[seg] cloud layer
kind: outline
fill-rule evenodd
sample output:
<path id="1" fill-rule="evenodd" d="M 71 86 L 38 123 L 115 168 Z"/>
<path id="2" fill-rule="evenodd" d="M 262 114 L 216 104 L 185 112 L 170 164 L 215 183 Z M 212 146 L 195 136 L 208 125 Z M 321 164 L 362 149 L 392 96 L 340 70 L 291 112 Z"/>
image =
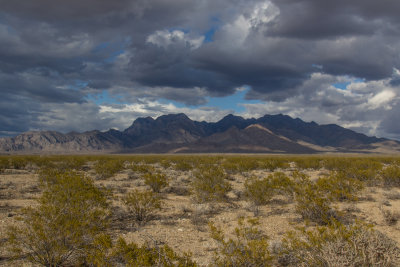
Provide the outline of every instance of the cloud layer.
<path id="1" fill-rule="evenodd" d="M 284 113 L 319 123 L 336 123 L 368 134 L 400 139 L 400 128 L 394 121 L 400 114 L 399 94 L 400 78 L 400 2 L 396 0 L 323 1 L 319 0 L 232 0 L 210 1 L 159 0 L 111 1 L 106 0 L 68 1 L 41 0 L 31 1 L 0 1 L 0 135 L 12 135 L 23 131 L 49 129 L 67 132 L 114 128 L 124 129 L 138 116 L 155 116 L 167 113 L 184 112 L 194 119 L 214 121 L 231 112 L 248 117 L 256 117 L 266 114 Z M 244 111 L 207 105 L 208 99 L 217 97 L 222 99 L 235 93 L 243 86 L 250 88 L 244 100 L 237 104 L 244 107 Z M 259 100 L 256 104 L 248 100 Z"/>

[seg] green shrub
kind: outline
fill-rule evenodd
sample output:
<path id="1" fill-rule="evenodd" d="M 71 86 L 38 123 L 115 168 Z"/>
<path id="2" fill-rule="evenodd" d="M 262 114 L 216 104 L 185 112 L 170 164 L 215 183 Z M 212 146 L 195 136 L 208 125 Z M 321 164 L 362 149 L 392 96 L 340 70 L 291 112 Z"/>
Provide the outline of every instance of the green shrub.
<path id="1" fill-rule="evenodd" d="M 169 160 L 164 159 L 160 161 L 160 165 L 165 169 L 168 169 L 171 165 L 171 161 Z"/>
<path id="2" fill-rule="evenodd" d="M 160 173 L 148 173 L 144 175 L 144 180 L 146 185 L 150 186 L 153 191 L 154 192 L 159 193 L 161 189 L 162 189 L 168 186 L 168 182 L 167 178 L 164 174 Z"/>
<path id="3" fill-rule="evenodd" d="M 210 227 L 211 237 L 216 240 L 219 246 L 214 257 L 214 266 L 257 266 L 261 267 L 266 266 L 272 266 L 273 257 L 270 254 L 268 240 L 256 226 L 260 224 L 257 219 L 248 219 L 246 223 L 243 218 L 238 220 L 238 226 L 235 230 L 234 234 L 234 238 L 227 239 L 222 229 L 218 228 L 212 223 L 210 223 Z"/>
<path id="4" fill-rule="evenodd" d="M 184 160 L 181 160 L 177 161 L 174 167 L 175 170 L 182 171 L 189 171 L 193 169 L 193 165 L 190 163 Z"/>
<path id="5" fill-rule="evenodd" d="M 66 170 L 82 170 L 83 167 L 86 162 L 86 160 L 81 156 L 67 156 L 69 157 L 62 158 L 58 161 L 56 163 L 56 168 Z"/>
<path id="6" fill-rule="evenodd" d="M 346 158 L 340 157 L 342 158 L 334 157 L 330 157 L 332 158 L 327 158 L 323 159 L 322 164 L 322 165 L 325 169 L 333 171 L 344 170 L 350 168 L 354 159 Z"/>
<path id="7" fill-rule="evenodd" d="M 150 191 L 140 191 L 135 189 L 134 191 L 127 194 L 123 199 L 124 204 L 125 204 L 128 210 L 133 216 L 134 220 L 137 224 L 142 225 L 149 221 L 154 214 L 155 210 L 160 209 L 162 204 L 161 201 L 157 195 Z"/>
<path id="8" fill-rule="evenodd" d="M 101 239 L 107 238 L 104 231 L 108 228 L 109 207 L 105 191 L 95 186 L 91 180 L 73 172 L 55 174 L 52 178 L 42 179 L 41 184 L 43 192 L 37 202 L 37 206 L 24 209 L 18 226 L 9 227 L 8 235 L 10 250 L 15 258 L 23 258 L 33 264 L 40 264 L 44 266 L 64 266 L 81 265 L 89 261 L 87 255 L 96 254 L 96 242 Z"/>
<path id="9" fill-rule="evenodd" d="M 383 167 L 382 163 L 375 161 L 371 159 L 355 159 L 349 160 L 351 165 L 346 165 L 346 167 L 339 170 L 344 173 L 347 177 L 359 180 L 366 183 L 366 185 L 376 185 L 378 182 L 377 176 Z"/>
<path id="10" fill-rule="evenodd" d="M 246 198 L 256 206 L 264 205 L 268 203 L 273 196 L 274 194 L 274 188 L 272 184 L 270 179 L 267 178 L 259 179 L 253 175 L 252 177 L 247 179 L 244 184 L 245 188 L 244 194 Z"/>
<path id="11" fill-rule="evenodd" d="M 321 168 L 322 165 L 321 160 L 320 158 L 316 157 L 304 157 L 300 158 L 296 158 L 295 161 L 296 167 L 299 169 L 312 169 L 316 170 Z"/>
<path id="12" fill-rule="evenodd" d="M 28 162 L 28 158 L 25 156 L 13 156 L 11 157 L 10 158 L 10 167 L 14 169 L 23 169 L 27 166 Z"/>
<path id="13" fill-rule="evenodd" d="M 383 183 L 384 186 L 391 187 L 391 186 L 400 187 L 400 167 L 396 165 L 390 165 L 383 169 L 380 173 Z"/>
<path id="14" fill-rule="evenodd" d="M 316 186 L 320 192 L 322 192 L 332 200 L 341 201 L 348 200 L 353 201 L 357 200 L 357 193 L 362 190 L 364 186 L 363 182 L 353 178 L 348 177 L 342 172 L 331 173 L 331 176 L 319 178 L 316 182 Z"/>
<path id="15" fill-rule="evenodd" d="M 134 243 L 126 243 L 125 239 L 120 238 L 117 243 L 113 251 L 113 257 L 117 263 L 122 264 L 125 266 L 154 266 L 175 267 L 173 266 L 182 267 L 194 267 L 198 265 L 191 259 L 191 255 L 186 253 L 182 256 L 180 256 L 171 248 L 167 245 L 159 246 L 161 245 L 156 244 L 153 246 L 146 244 L 140 246 Z"/>
<path id="16" fill-rule="evenodd" d="M 100 160 L 95 164 L 94 169 L 96 173 L 101 179 L 105 179 L 111 177 L 123 169 L 123 163 L 121 160 L 115 159 L 110 159 L 106 160 L 102 159 L 104 160 Z"/>
<path id="17" fill-rule="evenodd" d="M 291 193 L 292 182 L 290 180 L 284 173 L 278 172 L 261 179 L 257 179 L 259 178 L 253 176 L 245 181 L 245 185 L 244 196 L 251 202 L 254 215 L 258 215 L 259 211 L 259 206 L 265 205 L 271 200 L 273 196 L 279 193 Z"/>
<path id="18" fill-rule="evenodd" d="M 196 200 L 201 203 L 205 202 L 216 201 L 220 201 L 225 199 L 227 194 L 231 189 L 230 183 L 226 180 L 227 176 L 222 168 L 207 166 L 209 167 L 204 167 L 197 170 L 194 175 L 194 179 L 191 185 L 192 191 L 194 195 Z"/>
<path id="19" fill-rule="evenodd" d="M 8 158 L 4 157 L 0 157 L 0 173 L 3 173 L 5 169 L 9 168 L 9 162 Z"/>
<path id="20" fill-rule="evenodd" d="M 335 222 L 327 226 L 319 227 L 311 230 L 307 230 L 303 228 L 296 232 L 289 232 L 283 240 L 283 248 L 280 254 L 279 261 L 283 266 L 381 266 L 399 266 L 400 251 L 395 242 L 390 239 L 378 231 L 374 231 L 371 227 L 361 222 L 357 222 L 352 225 L 345 225 Z"/>
<path id="21" fill-rule="evenodd" d="M 155 170 L 153 166 L 145 164 L 137 164 L 133 163 L 131 167 L 132 171 L 142 173 L 144 174 L 151 173 L 155 172 Z"/>
<path id="22" fill-rule="evenodd" d="M 271 171 L 273 171 L 277 169 L 285 169 L 289 168 L 289 162 L 285 159 L 264 159 L 259 162 L 260 168 L 265 169 Z"/>
<path id="23" fill-rule="evenodd" d="M 309 220 L 315 222 L 319 224 L 326 224 L 330 222 L 333 218 L 337 218 L 337 214 L 336 210 L 331 207 L 331 201 L 327 195 L 322 191 L 312 182 L 309 180 L 301 180 L 306 178 L 304 177 L 302 178 L 298 178 L 297 183 L 294 188 L 294 196 L 296 204 L 295 205 L 296 212 L 300 214 L 304 220 Z"/>

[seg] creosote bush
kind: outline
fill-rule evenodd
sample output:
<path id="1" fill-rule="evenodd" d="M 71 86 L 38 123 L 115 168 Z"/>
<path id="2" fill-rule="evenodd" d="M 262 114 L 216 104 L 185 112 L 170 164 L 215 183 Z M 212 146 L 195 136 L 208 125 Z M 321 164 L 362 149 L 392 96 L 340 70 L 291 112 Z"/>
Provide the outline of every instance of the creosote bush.
<path id="1" fill-rule="evenodd" d="M 95 243 L 102 239 L 107 239 L 106 230 L 108 226 L 109 204 L 104 190 L 95 186 L 93 181 L 74 172 L 66 172 L 62 173 L 56 173 L 52 176 L 43 176 L 41 180 L 42 194 L 37 200 L 37 206 L 23 209 L 19 224 L 8 228 L 8 236 L 10 249 L 15 259 L 24 258 L 31 263 L 46 266 L 63 266 L 82 265 L 90 262 L 89 256 L 97 253 Z"/>
<path id="2" fill-rule="evenodd" d="M 193 169 L 193 165 L 191 163 L 184 160 L 181 160 L 177 161 L 174 167 L 175 170 L 182 171 L 189 171 Z"/>
<path id="3" fill-rule="evenodd" d="M 161 190 L 162 189 L 168 186 L 168 181 L 166 175 L 165 175 L 161 173 L 148 173 L 143 176 L 144 178 L 145 184 L 149 186 L 153 191 L 154 192 L 159 193 Z"/>
<path id="4" fill-rule="evenodd" d="M 161 209 L 162 203 L 158 196 L 151 191 L 140 191 L 136 189 L 129 193 L 122 199 L 128 210 L 132 214 L 136 224 L 142 225 L 149 221 L 154 214 L 157 209 Z"/>
<path id="5" fill-rule="evenodd" d="M 211 166 L 203 166 L 195 172 L 193 181 L 191 185 L 192 191 L 196 200 L 201 203 L 205 202 L 216 201 L 220 201 L 225 199 L 227 194 L 231 189 L 230 183 L 226 180 L 227 176 L 223 169 L 217 167 Z"/>
<path id="6" fill-rule="evenodd" d="M 318 179 L 315 184 L 318 191 L 325 193 L 330 199 L 337 201 L 343 201 L 347 200 L 349 201 L 353 201 L 357 200 L 357 193 L 364 188 L 364 183 L 354 178 L 348 177 L 342 172 L 331 172 L 330 176 L 324 177 Z"/>
<path id="7" fill-rule="evenodd" d="M 223 230 L 217 227 L 212 223 L 209 224 L 211 236 L 219 245 L 214 257 L 214 265 L 217 266 L 272 266 L 273 258 L 270 253 L 269 248 L 268 239 L 257 227 L 259 223 L 258 219 L 250 218 L 245 221 L 242 217 L 238 221 L 238 226 L 235 230 L 234 234 L 234 238 L 227 239 Z"/>
<path id="8" fill-rule="evenodd" d="M 322 226 L 309 230 L 300 227 L 297 231 L 288 232 L 283 240 L 282 248 L 278 261 L 285 266 L 380 266 L 384 267 L 395 266 L 399 266 L 400 255 L 400 251 L 395 242 L 380 232 L 373 230 L 371 226 L 358 221 L 351 225 L 344 225 L 334 220 L 332 223 L 326 226 Z"/>
<path id="9" fill-rule="evenodd" d="M 114 261 L 127 266 L 159 266 L 172 267 L 176 266 L 183 267 L 194 267 L 198 265 L 191 259 L 191 255 L 187 253 L 181 256 L 174 252 L 172 248 L 167 245 L 163 245 L 161 246 L 156 243 L 152 246 L 145 244 L 141 246 L 134 243 L 127 243 L 124 239 L 120 238 L 117 243 L 113 251 L 112 256 L 115 260 Z"/>
<path id="10" fill-rule="evenodd" d="M 396 165 L 390 165 L 383 169 L 380 173 L 381 178 L 384 186 L 389 187 L 393 186 L 398 187 L 400 187 L 400 167 Z"/>
<path id="11" fill-rule="evenodd" d="M 4 172 L 5 169 L 9 168 L 10 163 L 9 162 L 8 158 L 4 157 L 0 157 L 0 173 Z"/>
<path id="12" fill-rule="evenodd" d="M 313 182 L 309 178 L 309 177 L 299 172 L 293 172 L 294 182 L 293 190 L 294 192 L 295 206 L 296 212 L 300 214 L 304 220 L 308 220 L 320 224 L 327 224 L 333 219 L 338 217 L 337 211 L 331 206 L 331 199 Z"/>
<path id="13" fill-rule="evenodd" d="M 94 169 L 99 178 L 104 179 L 111 177 L 123 169 L 123 161 L 122 161 L 118 159 L 101 159 L 94 165 Z"/>
<path id="14" fill-rule="evenodd" d="M 138 172 L 144 174 L 151 173 L 155 172 L 155 170 L 153 166 L 146 164 L 140 164 L 132 163 L 131 170 L 135 172 Z"/>
<path id="15" fill-rule="evenodd" d="M 271 200 L 273 196 L 277 194 L 281 194 L 289 196 L 292 194 L 294 184 L 284 173 L 280 172 L 276 172 L 261 179 L 254 176 L 248 178 L 245 182 L 245 187 L 244 194 L 247 199 L 251 202 L 254 215 L 257 215 L 259 211 L 259 206 L 265 205 Z"/>
<path id="16" fill-rule="evenodd" d="M 253 176 L 245 181 L 245 189 L 244 194 L 247 199 L 252 203 L 254 210 L 255 208 L 255 213 L 258 213 L 258 207 L 266 204 L 270 201 L 274 194 L 274 189 L 271 184 L 270 180 L 268 178 L 258 179 L 257 177 Z"/>

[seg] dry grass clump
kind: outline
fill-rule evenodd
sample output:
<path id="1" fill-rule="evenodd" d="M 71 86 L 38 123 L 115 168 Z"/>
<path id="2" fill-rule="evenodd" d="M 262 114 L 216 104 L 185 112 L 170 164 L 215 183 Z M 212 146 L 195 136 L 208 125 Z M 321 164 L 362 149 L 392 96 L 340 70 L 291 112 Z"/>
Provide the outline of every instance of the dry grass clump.
<path id="1" fill-rule="evenodd" d="M 226 238 L 223 230 L 217 227 L 212 223 L 210 223 L 210 227 L 211 237 L 219 244 L 214 256 L 214 266 L 258 266 L 262 267 L 267 266 L 272 266 L 273 258 L 270 253 L 268 239 L 258 228 L 259 223 L 257 219 L 252 219 L 250 218 L 245 221 L 242 217 L 238 221 L 238 226 L 234 232 L 234 238 Z"/>
<path id="2" fill-rule="evenodd" d="M 387 199 L 392 200 L 399 200 L 400 198 L 400 192 L 394 191 L 396 192 L 388 192 L 384 194 L 387 198 Z"/>
<path id="3" fill-rule="evenodd" d="M 368 266 L 399 266 L 400 262 L 400 251 L 395 242 L 383 234 L 374 230 L 369 226 L 360 222 L 357 222 L 351 225 L 345 225 L 335 222 L 327 226 L 322 226 L 309 230 L 302 228 L 295 232 L 289 232 L 283 240 L 279 261 L 283 266 Z"/>
<path id="4" fill-rule="evenodd" d="M 381 205 L 380 210 L 383 216 L 384 220 L 387 225 L 392 226 L 396 224 L 400 218 L 400 213 L 396 211 L 393 211 L 385 209 L 384 209 Z"/>
<path id="5" fill-rule="evenodd" d="M 147 185 L 151 188 L 153 192 L 158 193 L 164 188 L 168 186 L 169 184 L 166 175 L 163 174 L 159 172 L 157 173 L 148 173 L 143 176 L 145 184 Z"/>
<path id="6" fill-rule="evenodd" d="M 136 189 L 131 192 L 125 195 L 122 200 L 130 213 L 133 217 L 135 223 L 139 225 L 143 225 L 151 219 L 154 215 L 155 211 L 161 209 L 162 203 L 160 198 L 151 191 L 140 191 Z"/>

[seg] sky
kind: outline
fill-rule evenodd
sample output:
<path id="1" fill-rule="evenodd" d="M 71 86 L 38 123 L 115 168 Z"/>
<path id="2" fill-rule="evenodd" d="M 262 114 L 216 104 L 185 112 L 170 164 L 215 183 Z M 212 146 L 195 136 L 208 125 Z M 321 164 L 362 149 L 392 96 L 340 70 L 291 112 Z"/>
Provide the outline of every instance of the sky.
<path id="1" fill-rule="evenodd" d="M 184 113 L 194 120 L 217 121 L 230 113 L 248 118 L 280 113 L 323 124 L 334 123 L 366 134 L 400 140 L 400 0 L 190 0 L 71 0 L 67 1 L 57 0 L 14 1 L 0 0 L 0 136 L 11 136 L 30 130 L 54 130 L 62 132 L 117 129 L 122 130 L 130 126 L 136 118 L 174 113 Z"/>

